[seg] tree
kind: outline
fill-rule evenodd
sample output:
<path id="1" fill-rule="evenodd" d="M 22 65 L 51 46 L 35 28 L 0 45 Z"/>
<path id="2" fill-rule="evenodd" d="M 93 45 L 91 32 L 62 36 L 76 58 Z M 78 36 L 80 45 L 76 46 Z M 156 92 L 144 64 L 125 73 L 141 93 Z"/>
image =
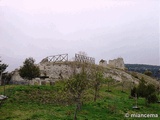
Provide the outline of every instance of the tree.
<path id="1" fill-rule="evenodd" d="M 134 86 L 131 90 L 131 96 L 133 97 L 137 97 L 135 96 L 137 93 L 137 88 Z"/>
<path id="2" fill-rule="evenodd" d="M 106 78 L 105 81 L 106 81 L 108 86 L 108 90 L 106 91 L 111 92 L 110 87 L 110 83 L 113 82 L 113 78 L 110 76 Z"/>
<path id="3" fill-rule="evenodd" d="M 151 84 L 147 84 L 144 80 L 143 78 L 142 78 L 137 88 L 137 91 L 138 97 L 142 97 L 146 99 L 146 104 L 154 103 L 158 101 L 158 99 L 156 95 L 156 87 L 155 86 Z"/>
<path id="4" fill-rule="evenodd" d="M 140 79 L 140 80 L 139 84 L 137 88 L 137 92 L 138 96 L 143 97 L 145 97 L 146 87 L 146 82 L 143 77 Z"/>
<path id="5" fill-rule="evenodd" d="M 31 58 L 26 58 L 26 59 L 23 64 L 23 66 L 19 69 L 19 73 L 22 78 L 26 79 L 31 80 L 36 77 L 39 77 L 40 75 L 40 71 L 39 67 L 34 64 L 35 60 L 34 59 L 30 57 Z"/>
<path id="6" fill-rule="evenodd" d="M 126 81 L 124 80 L 122 80 L 121 85 L 122 85 L 122 89 L 121 92 L 124 92 L 124 88 Z"/>
<path id="7" fill-rule="evenodd" d="M 80 108 L 81 108 L 81 104 L 82 102 L 81 100 L 83 96 L 83 94 L 87 88 L 89 83 L 89 80 L 85 71 L 84 72 L 84 67 L 83 65 L 82 70 L 79 74 L 72 75 L 74 76 L 68 80 L 67 80 L 65 88 L 66 88 L 66 91 L 68 91 L 72 98 L 73 98 L 76 105 L 74 116 L 74 120 L 78 119 L 77 118 L 77 113 Z"/>
<path id="8" fill-rule="evenodd" d="M 146 85 L 146 87 L 145 98 L 148 104 L 149 103 L 154 103 L 158 101 L 158 97 L 156 95 L 156 89 L 154 85 L 150 84 Z"/>
<path id="9" fill-rule="evenodd" d="M 0 73 L 3 73 L 6 69 L 8 66 L 7 64 L 2 63 L 2 60 L 0 60 Z"/>
<path id="10" fill-rule="evenodd" d="M 7 64 L 2 63 L 2 60 L 0 60 L 0 75 L 1 85 L 3 83 L 2 80 L 2 75 L 4 71 L 5 71 L 8 66 Z"/>
<path id="11" fill-rule="evenodd" d="M 95 77 L 93 82 L 94 86 L 93 84 L 94 90 L 94 103 L 96 100 L 99 92 L 100 86 L 101 84 L 103 79 L 103 75 L 101 71 L 100 73 L 99 71 L 95 73 Z"/>
<path id="12" fill-rule="evenodd" d="M 12 76 L 12 73 L 5 72 L 2 77 L 3 81 L 3 85 L 5 81 L 5 84 L 9 84 L 10 81 Z"/>

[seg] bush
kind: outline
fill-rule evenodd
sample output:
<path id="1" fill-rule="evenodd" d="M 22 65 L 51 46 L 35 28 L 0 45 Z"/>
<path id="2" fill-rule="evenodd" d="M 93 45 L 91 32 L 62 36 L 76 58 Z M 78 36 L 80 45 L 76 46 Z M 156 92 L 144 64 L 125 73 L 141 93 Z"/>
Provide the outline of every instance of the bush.
<path id="1" fill-rule="evenodd" d="M 157 98 L 156 94 L 153 94 L 147 97 L 149 98 L 147 99 L 148 101 L 146 102 L 150 103 L 154 103 L 158 101 L 158 96 Z"/>
<path id="2" fill-rule="evenodd" d="M 148 76 L 152 76 L 152 72 L 148 70 L 147 70 L 143 73 Z"/>
<path id="3" fill-rule="evenodd" d="M 142 97 L 146 99 L 147 103 L 152 103 L 157 102 L 158 99 L 156 95 L 156 89 L 154 85 L 150 84 L 145 84 L 147 83 L 143 80 L 145 79 L 141 79 L 141 80 L 137 89 L 137 93 L 139 97 Z"/>

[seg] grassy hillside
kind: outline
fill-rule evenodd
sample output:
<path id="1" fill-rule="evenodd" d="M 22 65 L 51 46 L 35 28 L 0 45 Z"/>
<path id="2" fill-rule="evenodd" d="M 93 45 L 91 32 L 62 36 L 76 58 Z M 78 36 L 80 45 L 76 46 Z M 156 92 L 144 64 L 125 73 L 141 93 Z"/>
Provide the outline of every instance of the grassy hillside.
<path id="1" fill-rule="evenodd" d="M 73 120 L 74 110 L 75 110 L 75 106 L 72 99 L 63 91 L 64 83 L 63 81 L 59 81 L 53 86 L 26 86 L 10 85 L 6 86 L 6 93 L 9 98 L 0 106 L 0 120 L 55 120 Z M 145 101 L 142 97 L 138 99 L 138 105 L 140 108 L 140 110 L 135 110 L 131 108 L 135 105 L 135 100 L 129 98 L 130 91 L 128 90 L 131 88 L 127 87 L 125 88 L 125 92 L 121 92 L 121 83 L 116 81 L 111 87 L 111 92 L 107 92 L 107 84 L 103 84 L 101 87 L 99 97 L 97 101 L 93 102 L 94 91 L 90 88 L 87 90 L 84 96 L 82 109 L 78 113 L 78 120 L 123 120 L 127 120 L 138 119 L 136 118 L 126 118 L 125 115 L 127 113 L 131 114 L 135 113 L 140 114 L 159 114 L 160 117 L 160 104 L 156 103 L 148 106 L 145 105 Z M 0 86 L 0 94 L 3 94 L 3 86 Z M 151 119 L 158 120 L 159 118 L 150 118 Z M 142 120 L 147 118 L 139 118 Z"/>

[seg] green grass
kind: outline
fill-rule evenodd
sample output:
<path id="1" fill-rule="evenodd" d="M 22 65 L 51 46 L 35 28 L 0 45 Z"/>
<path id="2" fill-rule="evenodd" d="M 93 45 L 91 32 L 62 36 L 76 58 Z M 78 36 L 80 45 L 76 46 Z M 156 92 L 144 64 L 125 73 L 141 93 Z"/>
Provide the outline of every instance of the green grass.
<path id="1" fill-rule="evenodd" d="M 64 83 L 63 82 L 59 82 L 52 86 L 33 86 L 7 85 L 6 88 L 6 94 L 7 94 L 9 98 L 0 106 L 0 120 L 73 120 L 75 106 L 69 98 L 71 96 L 68 96 L 62 92 Z M 122 93 L 120 87 L 117 83 L 117 85 L 111 87 L 112 92 L 107 92 L 107 86 L 103 85 L 100 90 L 100 94 L 99 97 L 96 102 L 93 102 L 93 95 L 94 91 L 92 89 L 88 89 L 85 94 L 84 101 L 82 108 L 78 113 L 77 118 L 78 116 L 78 120 L 133 120 L 138 118 L 126 118 L 123 116 L 127 113 L 132 114 L 132 113 L 143 114 L 159 114 L 159 117 L 160 117 L 160 104 L 151 104 L 148 106 L 145 105 L 145 101 L 143 98 L 139 98 L 138 101 L 138 105 L 140 108 L 140 110 L 135 110 L 131 108 L 133 107 L 135 102 L 134 99 L 129 99 L 129 90 L 125 89 L 125 93 Z M 0 86 L 0 92 L 2 95 L 3 91 L 3 86 Z M 150 119 L 157 120 L 160 118 L 149 118 Z M 147 118 L 139 118 L 143 120 Z"/>

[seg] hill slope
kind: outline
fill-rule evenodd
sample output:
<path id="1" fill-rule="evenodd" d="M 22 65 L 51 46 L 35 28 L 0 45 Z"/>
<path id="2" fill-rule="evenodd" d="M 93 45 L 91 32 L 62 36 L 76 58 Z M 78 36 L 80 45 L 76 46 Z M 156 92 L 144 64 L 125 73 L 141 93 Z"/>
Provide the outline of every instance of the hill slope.
<path id="1" fill-rule="evenodd" d="M 63 92 L 64 81 L 57 81 L 54 86 L 45 85 L 47 86 L 35 86 L 7 85 L 6 88 L 6 93 L 9 98 L 0 106 L 0 119 L 3 120 L 9 119 L 12 120 L 25 120 L 29 119 L 36 120 L 72 120 L 74 115 L 75 106 L 69 96 Z M 107 91 L 108 84 L 102 84 L 100 91 L 99 96 L 96 102 L 93 102 L 94 92 L 92 88 L 90 88 L 85 92 L 83 100 L 83 104 L 82 108 L 78 113 L 78 120 L 109 120 L 136 119 L 138 118 L 126 118 L 125 115 L 127 112 L 129 115 L 134 114 L 160 114 L 160 107 L 157 103 L 146 106 L 143 98 L 138 98 L 138 107 L 140 107 L 140 110 L 135 110 L 131 108 L 135 105 L 135 99 L 129 99 L 130 93 L 130 88 L 129 84 L 125 84 L 124 92 L 121 92 L 121 82 L 116 82 L 110 86 L 111 92 Z M 139 78 L 144 77 L 144 79 L 152 83 L 156 81 L 155 80 L 145 75 L 138 73 L 130 73 L 135 75 L 133 77 L 134 80 L 136 74 L 136 79 Z M 131 74 L 129 73 L 124 73 L 124 71 L 119 72 L 119 70 L 111 69 L 112 74 L 118 72 L 117 74 Z M 3 86 L 0 86 L 0 94 L 3 94 Z M 160 118 L 152 118 L 155 120 Z M 147 118 L 141 118 L 142 120 Z"/>
<path id="2" fill-rule="evenodd" d="M 160 80 L 160 66 L 150 65 L 136 64 L 125 64 L 125 67 L 130 71 L 135 71 L 136 72 L 143 73 L 147 70 L 151 71 L 152 72 L 152 76 L 156 78 L 159 78 Z"/>

